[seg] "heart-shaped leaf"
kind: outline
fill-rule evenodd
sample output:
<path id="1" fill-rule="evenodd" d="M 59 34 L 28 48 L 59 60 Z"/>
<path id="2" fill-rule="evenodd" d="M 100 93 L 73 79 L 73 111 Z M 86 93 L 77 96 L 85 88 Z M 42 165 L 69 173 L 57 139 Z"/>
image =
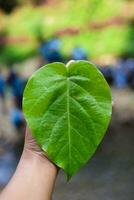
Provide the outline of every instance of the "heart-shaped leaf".
<path id="1" fill-rule="evenodd" d="M 98 145 L 102 139 L 110 121 L 112 108 L 111 101 L 111 95 L 109 87 L 103 76 L 97 68 L 92 64 L 86 61 L 76 61 L 66 66 L 62 63 L 57 63 L 49 64 L 41 68 L 32 75 L 27 84 L 25 89 L 23 101 L 23 108 L 25 117 L 34 137 L 39 145 L 47 154 L 50 159 L 58 166 L 64 169 L 69 179 L 74 174 L 89 160 L 94 153 Z"/>

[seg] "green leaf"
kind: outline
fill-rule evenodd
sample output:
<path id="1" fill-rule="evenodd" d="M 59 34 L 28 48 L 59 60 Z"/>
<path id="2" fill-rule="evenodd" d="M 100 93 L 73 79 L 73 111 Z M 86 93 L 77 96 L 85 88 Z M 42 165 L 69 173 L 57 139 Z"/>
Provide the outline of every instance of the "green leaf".
<path id="1" fill-rule="evenodd" d="M 28 82 L 24 92 L 23 105 L 24 114 L 29 127 L 32 131 L 32 133 L 37 142 L 43 150 L 54 163 L 65 171 L 69 180 L 91 157 L 102 139 L 110 121 L 112 108 L 111 101 L 111 95 L 109 87 L 103 76 L 97 68 L 92 64 L 86 61 L 75 61 L 66 66 L 62 63 L 55 63 L 46 65 L 35 72 L 31 77 Z"/>

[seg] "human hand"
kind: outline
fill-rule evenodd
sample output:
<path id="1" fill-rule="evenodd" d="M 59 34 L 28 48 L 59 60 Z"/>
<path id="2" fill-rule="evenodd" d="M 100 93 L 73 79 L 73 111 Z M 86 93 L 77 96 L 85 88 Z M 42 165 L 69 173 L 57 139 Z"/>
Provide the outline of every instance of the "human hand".
<path id="1" fill-rule="evenodd" d="M 23 154 L 28 156 L 29 155 L 31 157 L 37 157 L 44 162 L 45 162 L 51 166 L 52 168 L 52 164 L 54 168 L 55 167 L 58 172 L 58 167 L 53 163 L 49 159 L 47 156 L 48 155 L 44 152 L 43 151 L 39 146 L 33 137 L 31 132 L 29 128 L 27 127 L 26 126 L 25 138 L 24 147 Z"/>
<path id="2" fill-rule="evenodd" d="M 58 169 L 47 157 L 37 144 L 28 128 L 26 128 L 25 140 L 24 149 L 19 163 L 16 171 L 14 175 L 9 183 L 2 193 L 0 197 L 1 200 L 4 199 L 9 200 L 21 200 L 25 199 L 36 200 L 38 199 L 43 200 L 50 200 L 52 196 L 54 186 L 57 175 Z"/>

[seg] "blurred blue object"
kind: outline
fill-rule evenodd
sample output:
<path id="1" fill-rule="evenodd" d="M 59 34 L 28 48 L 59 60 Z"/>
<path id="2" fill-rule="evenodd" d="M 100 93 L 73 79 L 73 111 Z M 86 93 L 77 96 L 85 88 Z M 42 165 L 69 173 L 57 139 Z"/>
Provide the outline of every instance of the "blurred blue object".
<path id="1" fill-rule="evenodd" d="M 5 87 L 6 85 L 4 77 L 1 73 L 0 76 L 0 96 L 3 97 L 4 97 L 5 91 Z"/>
<path id="2" fill-rule="evenodd" d="M 123 61 L 120 59 L 117 64 L 116 68 L 115 68 L 114 72 L 115 86 L 118 88 L 124 88 L 127 84 L 127 77 L 125 69 L 124 61 Z"/>
<path id="3" fill-rule="evenodd" d="M 85 50 L 83 48 L 79 47 L 75 47 L 72 52 L 72 59 L 75 60 L 87 60 L 87 54 Z"/>
<path id="4" fill-rule="evenodd" d="M 134 59 L 132 58 L 130 58 L 126 61 L 125 66 L 127 77 L 127 82 L 129 87 L 133 89 L 134 89 Z"/>
<path id="5" fill-rule="evenodd" d="M 125 63 L 125 68 L 127 72 L 131 71 L 132 70 L 133 72 L 134 68 L 134 58 L 128 58 Z"/>
<path id="6" fill-rule="evenodd" d="M 99 68 L 102 73 L 107 81 L 109 85 L 113 85 L 114 81 L 114 71 L 113 66 L 106 66 L 102 68 Z"/>
<path id="7" fill-rule="evenodd" d="M 57 38 L 53 38 L 52 40 L 48 41 L 48 46 L 49 50 L 59 51 L 61 46 L 61 41 Z"/>
<path id="8" fill-rule="evenodd" d="M 47 60 L 48 63 L 55 62 L 61 62 L 63 61 L 62 56 L 60 52 L 60 48 L 61 44 L 60 40 L 57 38 L 52 38 L 54 39 L 47 41 L 49 42 L 43 42 L 40 47 L 39 49 L 39 53 L 43 56 L 43 58 Z"/>
<path id="9" fill-rule="evenodd" d="M 15 108 L 11 111 L 11 115 L 10 116 L 12 124 L 18 129 L 23 125 L 24 120 L 23 115 L 21 111 L 22 110 L 17 109 L 19 108 Z"/>
<path id="10" fill-rule="evenodd" d="M 16 73 L 13 71 L 11 71 L 8 78 L 8 83 L 12 90 L 12 93 L 15 98 L 15 102 L 17 107 L 21 108 L 22 106 L 22 101 L 23 93 L 26 82 L 26 80 L 24 79 Z"/>
<path id="11" fill-rule="evenodd" d="M 13 85 L 13 92 L 14 96 L 16 96 L 17 97 L 22 95 L 23 94 L 24 84 L 24 80 L 23 80 L 19 77 L 17 77 L 14 81 L 12 87 Z"/>

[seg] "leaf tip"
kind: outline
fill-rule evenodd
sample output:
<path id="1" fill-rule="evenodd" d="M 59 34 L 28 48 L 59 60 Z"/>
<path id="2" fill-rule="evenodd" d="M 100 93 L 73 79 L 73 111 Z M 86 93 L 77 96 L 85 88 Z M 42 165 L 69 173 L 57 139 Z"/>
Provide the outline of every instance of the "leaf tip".
<path id="1" fill-rule="evenodd" d="M 68 174 L 67 175 L 67 182 L 71 182 L 70 181 L 72 177 L 72 175 Z"/>

